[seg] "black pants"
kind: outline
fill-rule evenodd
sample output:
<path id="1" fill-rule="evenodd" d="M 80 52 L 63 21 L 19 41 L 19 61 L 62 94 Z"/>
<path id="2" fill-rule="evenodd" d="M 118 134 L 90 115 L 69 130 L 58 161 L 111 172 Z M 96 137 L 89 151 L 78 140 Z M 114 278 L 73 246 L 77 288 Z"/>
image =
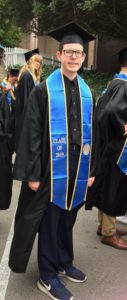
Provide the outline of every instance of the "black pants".
<path id="1" fill-rule="evenodd" d="M 38 251 L 38 260 L 40 275 L 40 277 L 44 280 L 53 278 L 57 276 L 59 268 L 61 267 L 66 270 L 72 265 L 73 257 L 73 236 L 72 231 L 76 220 L 78 209 L 79 211 L 80 205 L 71 211 L 67 211 L 62 209 L 51 203 L 50 203 L 46 211 L 41 223 L 39 232 Z"/>
<path id="2" fill-rule="evenodd" d="M 51 203 L 50 202 L 43 218 L 40 227 L 39 233 L 38 252 L 38 261 L 40 273 L 40 277 L 44 280 L 54 278 L 58 273 L 59 268 L 61 267 L 66 270 L 72 265 L 73 257 L 73 238 L 72 233 L 73 227 L 75 223 L 78 211 L 81 205 L 77 207 L 71 211 L 64 210 Z M 69 156 L 69 162 L 70 160 L 69 169 L 69 176 L 70 180 L 69 182 L 68 205 L 69 205 L 71 199 L 72 191 L 73 193 L 74 179 L 76 174 L 78 162 L 79 154 L 79 150 L 75 150 L 71 149 Z"/>

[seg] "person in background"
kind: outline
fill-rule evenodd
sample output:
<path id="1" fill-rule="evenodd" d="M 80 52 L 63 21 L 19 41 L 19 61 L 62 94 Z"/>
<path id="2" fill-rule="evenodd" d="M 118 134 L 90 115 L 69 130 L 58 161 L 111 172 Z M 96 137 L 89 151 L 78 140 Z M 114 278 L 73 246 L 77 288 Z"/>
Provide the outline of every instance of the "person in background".
<path id="1" fill-rule="evenodd" d="M 10 120 L 9 123 L 9 127 L 8 129 L 11 134 L 11 141 L 12 153 L 14 152 L 15 146 L 15 125 L 16 107 L 16 93 L 18 82 L 19 69 L 15 68 L 8 70 L 7 77 L 4 78 L 1 83 L 1 88 L 3 93 L 2 102 L 5 103 L 5 104 L 10 112 L 9 115 Z"/>
<path id="2" fill-rule="evenodd" d="M 22 120 L 24 108 L 27 102 L 28 97 L 33 88 L 40 83 L 41 75 L 42 69 L 41 71 L 42 61 L 42 57 L 39 53 L 39 49 L 37 48 L 27 52 L 24 54 L 26 63 L 25 64 L 21 69 L 19 74 L 18 81 L 18 85 L 16 93 L 16 148 L 20 134 L 20 132 L 22 124 Z"/>
<path id="3" fill-rule="evenodd" d="M 6 93 L 8 101 L 9 105 L 10 104 L 12 100 L 16 101 L 16 97 L 15 92 L 17 87 L 18 81 L 19 69 L 15 68 L 10 68 L 12 69 L 9 69 L 7 73 L 7 77 L 6 77 L 2 80 L 1 81 L 0 86 L 3 93 Z"/>
<path id="4" fill-rule="evenodd" d="M 92 184 L 94 178 L 89 178 L 89 172 L 91 152 L 92 134 L 92 124 L 93 102 L 91 91 L 85 82 L 77 73 L 85 59 L 84 45 L 95 38 L 76 23 L 72 22 L 48 34 L 60 42 L 59 49 L 56 54 L 58 59 L 61 64 L 61 68 L 53 72 L 46 80 L 32 90 L 26 106 L 21 134 L 18 147 L 14 169 L 14 178 L 23 181 L 18 207 L 15 220 L 15 231 L 11 247 L 9 261 L 9 265 L 12 270 L 16 272 L 25 272 L 34 239 L 37 231 L 39 232 L 38 251 L 39 279 L 37 283 L 38 288 L 52 299 L 63 300 L 74 300 L 72 294 L 62 282 L 59 275 L 62 275 L 74 282 L 81 283 L 85 282 L 87 278 L 86 274 L 73 265 L 74 256 L 73 251 L 73 228 L 76 221 L 78 210 L 84 205 L 88 184 Z"/>
<path id="5" fill-rule="evenodd" d="M 12 191 L 12 154 L 14 153 L 15 137 L 15 105 L 16 101 L 15 92 L 15 87 L 17 83 L 19 70 L 17 69 L 10 69 L 7 76 L 1 83 L 2 95 L 0 98 L 0 210 L 8 209 L 10 205 L 11 201 Z"/>
<path id="6" fill-rule="evenodd" d="M 0 97 L 1 97 L 3 93 L 2 88 L 2 84 L 1 86 L 2 82 L 2 79 L 0 79 Z"/>
<path id="7" fill-rule="evenodd" d="M 120 73 L 115 74 L 106 91 L 102 96 L 101 100 L 97 106 L 96 112 L 94 133 L 93 152 L 91 174 L 95 177 L 95 181 L 92 187 L 90 187 L 87 196 L 86 209 L 89 209 L 95 206 L 99 209 L 98 217 L 99 221 L 99 225 L 96 233 L 101 236 L 101 242 L 109 246 L 122 250 L 127 250 L 127 241 L 120 236 L 126 235 L 127 231 L 116 227 L 116 217 L 126 214 L 127 208 L 127 138 L 127 66 L 127 47 L 126 47 L 117 53 L 120 66 Z"/>

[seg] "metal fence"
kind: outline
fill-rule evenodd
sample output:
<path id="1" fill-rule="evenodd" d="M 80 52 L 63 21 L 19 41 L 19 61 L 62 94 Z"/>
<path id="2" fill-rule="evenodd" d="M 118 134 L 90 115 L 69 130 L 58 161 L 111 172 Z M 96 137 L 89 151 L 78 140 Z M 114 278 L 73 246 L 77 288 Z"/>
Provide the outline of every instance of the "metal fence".
<path id="1" fill-rule="evenodd" d="M 43 63 L 47 65 L 49 65 L 60 66 L 60 62 L 56 60 L 54 56 L 48 56 L 44 54 L 44 56 L 42 53 L 43 59 Z"/>
<path id="2" fill-rule="evenodd" d="M 24 53 L 28 51 L 29 51 L 29 49 L 25 49 L 14 47 L 16 48 L 12 48 L 6 47 L 4 49 L 5 51 L 3 59 L 5 67 L 6 71 L 7 70 L 9 66 L 13 66 L 18 65 L 23 66 L 25 64 L 25 60 Z M 53 57 L 55 56 L 49 56 L 45 54 L 42 54 L 43 58 L 43 63 L 47 65 L 53 64 L 52 65 L 58 66 L 61 64 Z"/>
<path id="3" fill-rule="evenodd" d="M 30 50 L 26 49 L 18 48 L 14 47 L 16 48 L 5 47 L 4 50 L 5 50 L 4 61 L 5 67 L 7 70 L 9 66 L 19 65 L 23 66 L 21 65 L 24 65 L 25 61 L 24 53 Z"/>

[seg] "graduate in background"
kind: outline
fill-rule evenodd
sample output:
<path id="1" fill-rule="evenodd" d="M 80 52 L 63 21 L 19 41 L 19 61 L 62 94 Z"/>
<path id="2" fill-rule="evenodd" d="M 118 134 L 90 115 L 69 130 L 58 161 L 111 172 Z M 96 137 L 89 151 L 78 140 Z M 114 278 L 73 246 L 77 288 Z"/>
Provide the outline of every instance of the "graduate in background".
<path id="1" fill-rule="evenodd" d="M 24 114 L 24 119 L 17 151 L 16 159 L 14 169 L 14 178 L 23 181 L 16 214 L 15 223 L 15 231 L 11 247 L 9 262 L 10 268 L 16 272 L 25 272 L 32 247 L 37 232 L 39 232 L 38 252 L 39 276 L 40 277 L 37 284 L 39 289 L 53 299 L 62 300 L 70 300 L 74 299 L 71 293 L 61 281 L 59 275 L 62 274 L 72 281 L 78 283 L 85 282 L 87 278 L 86 274 L 73 265 L 73 227 L 76 221 L 78 211 L 84 203 L 90 176 L 89 172 L 91 152 L 92 136 L 92 123 L 93 101 L 91 92 L 88 86 L 85 82 L 77 73 L 85 59 L 84 44 L 94 39 L 94 37 L 77 24 L 72 22 L 48 34 L 60 42 L 59 49 L 56 54 L 61 64 L 61 68 L 53 72 L 47 79 L 38 86 L 33 89 L 29 97 Z"/>
<path id="2" fill-rule="evenodd" d="M 10 205 L 12 192 L 12 154 L 14 153 L 15 143 L 15 105 L 16 101 L 15 90 L 18 78 L 19 70 L 17 69 L 10 69 L 7 76 L 1 83 L 1 88 L 3 92 L 1 97 L 0 98 L 0 209 L 8 209 Z"/>
<path id="3" fill-rule="evenodd" d="M 2 85 L 2 80 L 0 78 L 0 97 L 1 97 L 3 93 L 2 87 L 1 83 Z"/>
<path id="4" fill-rule="evenodd" d="M 24 54 L 26 63 L 25 64 L 21 69 L 19 74 L 17 91 L 16 94 L 16 145 L 17 145 L 19 137 L 22 124 L 22 120 L 23 112 L 25 106 L 27 102 L 28 97 L 33 88 L 40 83 L 42 69 L 41 71 L 42 60 L 42 56 L 39 54 L 39 50 L 40 49 L 36 48 L 32 50 L 27 52 Z"/>
<path id="5" fill-rule="evenodd" d="M 15 68 L 10 68 L 12 69 L 9 69 L 7 73 L 7 77 L 6 77 L 2 80 L 1 81 L 0 86 L 3 93 L 6 93 L 7 99 L 9 104 L 11 104 L 12 99 L 14 102 L 16 99 L 15 91 L 16 91 L 18 80 L 19 70 Z"/>
<path id="6" fill-rule="evenodd" d="M 110 82 L 106 91 L 103 95 L 97 106 L 95 121 L 95 127 L 93 136 L 94 140 L 92 163 L 92 175 L 95 176 L 95 182 L 88 192 L 86 205 L 86 209 L 89 209 L 95 206 L 99 209 L 98 218 L 99 216 L 99 225 L 96 233 L 101 236 L 101 242 L 105 244 L 121 250 L 127 250 L 127 241 L 120 237 L 126 235 L 127 231 L 116 227 L 116 217 L 126 213 L 127 209 L 127 47 L 126 47 L 117 53 L 120 66 L 120 72 L 114 75 L 114 79 Z"/>

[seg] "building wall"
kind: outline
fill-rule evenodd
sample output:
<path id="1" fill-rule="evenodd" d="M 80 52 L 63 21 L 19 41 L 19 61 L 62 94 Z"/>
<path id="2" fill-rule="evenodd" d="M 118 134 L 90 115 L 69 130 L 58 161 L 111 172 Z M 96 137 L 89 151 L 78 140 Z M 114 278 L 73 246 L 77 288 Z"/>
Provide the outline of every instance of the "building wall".
<path id="1" fill-rule="evenodd" d="M 52 38 L 47 36 L 39 36 L 38 39 L 38 46 L 40 50 L 41 53 L 51 56 L 55 56 L 56 51 L 58 50 L 59 44 L 59 43 Z"/>
<path id="2" fill-rule="evenodd" d="M 38 38 L 35 34 L 31 33 L 26 33 L 28 34 L 24 34 L 22 41 L 20 45 L 21 48 L 22 46 L 22 48 L 31 50 L 38 47 Z"/>
<path id="3" fill-rule="evenodd" d="M 30 34 L 24 34 L 22 41 L 19 46 L 25 49 L 30 49 Z"/>
<path id="4" fill-rule="evenodd" d="M 96 63 L 96 68 L 98 71 L 109 72 L 119 72 L 120 67 L 119 69 L 118 59 L 117 55 L 114 55 L 115 53 L 126 46 L 127 46 L 127 42 L 126 41 L 109 39 L 101 39 L 103 40 L 98 40 L 97 52 Z"/>
<path id="5" fill-rule="evenodd" d="M 95 52 L 96 42 L 95 41 L 91 41 L 91 43 L 90 41 L 88 45 L 87 56 L 87 67 L 92 70 L 93 69 L 95 69 Z"/>

